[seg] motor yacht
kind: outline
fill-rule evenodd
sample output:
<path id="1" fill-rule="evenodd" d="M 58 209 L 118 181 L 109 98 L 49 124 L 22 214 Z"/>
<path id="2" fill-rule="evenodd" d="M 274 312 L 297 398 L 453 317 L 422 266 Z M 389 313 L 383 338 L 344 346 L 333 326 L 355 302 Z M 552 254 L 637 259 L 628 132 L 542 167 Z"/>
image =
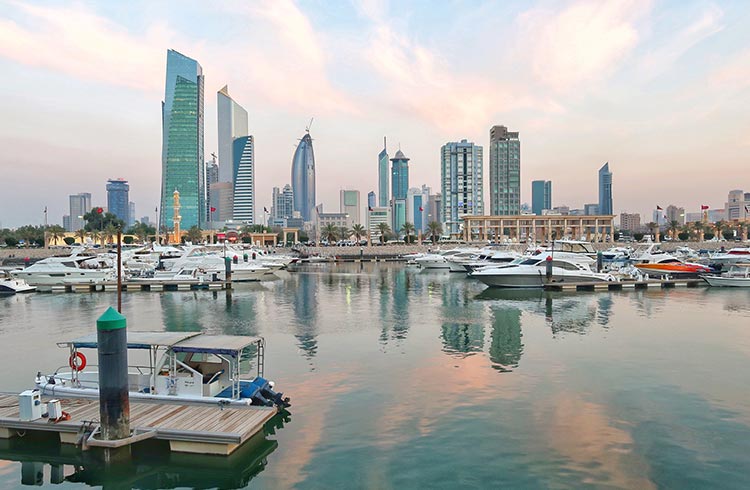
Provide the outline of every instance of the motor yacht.
<path id="1" fill-rule="evenodd" d="M 0 271 L 0 295 L 11 295 L 21 293 L 26 293 L 35 291 L 37 287 L 27 284 L 25 280 L 13 278 L 11 274 L 5 271 Z"/>
<path id="2" fill-rule="evenodd" d="M 702 264 L 682 261 L 676 257 L 661 250 L 658 244 L 651 244 L 645 249 L 634 255 L 631 259 L 635 267 L 640 271 L 652 277 L 668 276 L 695 277 L 702 274 L 714 272 L 714 269 Z"/>
<path id="3" fill-rule="evenodd" d="M 75 254 L 67 257 L 48 257 L 37 262 L 24 269 L 11 272 L 15 278 L 23 280 L 30 285 L 35 286 L 43 285 L 47 286 L 69 284 L 95 284 L 116 279 L 116 270 L 110 260 L 105 257 L 82 255 Z"/>
<path id="4" fill-rule="evenodd" d="M 731 265 L 741 263 L 750 263 L 750 247 L 737 247 L 724 251 L 718 251 L 709 255 L 709 259 L 712 264 Z"/>
<path id="5" fill-rule="evenodd" d="M 545 284 L 556 283 L 604 282 L 617 281 L 616 277 L 608 273 L 598 273 L 591 269 L 595 261 L 589 257 L 581 255 L 577 257 L 561 257 L 559 253 L 545 252 L 526 258 L 519 263 L 495 267 L 487 267 L 473 271 L 470 276 L 478 279 L 489 286 L 496 287 L 521 288 L 542 288 Z M 551 276 L 547 276 L 547 262 L 551 262 Z"/>
<path id="6" fill-rule="evenodd" d="M 142 399 L 166 402 L 187 402 L 203 404 L 238 406 L 254 405 L 288 407 L 290 400 L 274 390 L 274 383 L 264 378 L 265 340 L 261 337 L 202 334 L 198 332 L 149 332 L 127 331 L 129 398 L 138 400 Z M 99 398 L 99 373 L 94 365 L 88 363 L 84 350 L 96 350 L 98 346 L 97 334 L 90 335 L 56 344 L 69 352 L 68 363 L 51 374 L 36 373 L 35 384 L 42 394 L 56 398 Z M 254 361 L 258 374 L 254 378 L 244 371 Z"/>

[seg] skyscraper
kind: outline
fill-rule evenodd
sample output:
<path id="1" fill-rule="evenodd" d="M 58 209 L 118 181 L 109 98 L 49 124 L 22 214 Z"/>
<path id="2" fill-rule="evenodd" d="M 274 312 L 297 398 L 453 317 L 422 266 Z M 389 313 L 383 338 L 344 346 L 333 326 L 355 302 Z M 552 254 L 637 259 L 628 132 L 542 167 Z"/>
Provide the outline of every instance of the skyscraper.
<path id="1" fill-rule="evenodd" d="M 294 200 L 294 210 L 299 212 L 304 221 L 308 222 L 314 220 L 314 212 L 316 197 L 315 163 L 312 140 L 308 130 L 300 141 L 296 149 L 293 157 L 291 177 Z"/>
<path id="2" fill-rule="evenodd" d="M 92 209 L 91 193 L 80 193 L 78 194 L 69 196 L 69 227 L 68 231 L 74 232 L 84 228 L 85 222 L 82 217 Z"/>
<path id="3" fill-rule="evenodd" d="M 378 157 L 379 189 L 378 187 L 379 207 L 385 207 L 389 206 L 389 158 L 386 149 L 386 139 L 384 136 L 384 147 Z"/>
<path id="4" fill-rule="evenodd" d="M 392 208 L 392 232 L 398 234 L 406 221 L 406 202 L 409 182 L 408 165 L 409 160 L 400 149 L 399 149 L 391 160 Z"/>
<path id="5" fill-rule="evenodd" d="M 552 210 L 552 181 L 536 180 L 532 182 L 532 212 L 536 215 L 542 215 L 543 210 Z"/>
<path id="6" fill-rule="evenodd" d="M 130 220 L 129 203 L 129 186 L 128 181 L 121 179 L 110 179 L 106 185 L 107 195 L 107 202 L 108 212 L 113 214 L 127 226 Z"/>
<path id="7" fill-rule="evenodd" d="M 350 222 L 348 226 L 351 227 L 355 224 L 361 224 L 360 205 L 360 192 L 357 190 L 340 190 L 340 213 L 344 213 L 349 215 Z"/>
<path id="8" fill-rule="evenodd" d="M 217 109 L 218 117 L 217 121 L 218 131 L 218 145 L 219 177 L 218 181 L 223 182 L 230 182 L 234 183 L 235 173 L 234 165 L 236 160 L 234 156 L 234 149 L 233 142 L 235 138 L 247 136 L 249 134 L 248 129 L 248 114 L 246 110 L 236 102 L 232 98 L 229 94 L 227 84 L 222 89 L 217 92 Z"/>
<path id="9" fill-rule="evenodd" d="M 233 220 L 250 224 L 254 223 L 255 211 L 255 183 L 254 160 L 254 140 L 253 136 L 243 136 L 234 139 L 233 144 L 233 156 L 234 160 L 233 165 L 234 172 L 232 182 L 234 182 L 233 193 Z"/>
<path id="10" fill-rule="evenodd" d="M 161 191 L 160 224 L 169 228 L 173 227 L 173 194 L 176 189 L 180 194 L 181 228 L 186 229 L 196 225 L 201 226 L 205 221 L 206 207 L 205 209 L 206 195 L 204 154 L 204 78 L 200 63 L 171 49 L 167 53 L 165 99 L 162 104 L 162 184 Z"/>
<path id="11" fill-rule="evenodd" d="M 490 183 L 489 187 L 490 195 L 490 207 L 492 215 L 520 215 L 520 141 L 518 132 L 509 132 L 506 126 L 493 126 L 490 131 L 490 154 L 489 171 Z M 444 200 L 448 200 L 444 195 Z"/>
<path id="12" fill-rule="evenodd" d="M 376 195 L 374 191 L 370 191 L 367 196 L 368 200 L 368 208 L 372 208 L 376 207 L 378 203 L 377 202 Z"/>
<path id="13" fill-rule="evenodd" d="M 413 188 L 409 189 L 407 194 L 406 221 L 410 222 L 414 225 L 417 235 L 420 231 L 423 233 L 427 230 L 428 216 L 429 212 L 428 208 L 430 192 L 430 187 L 423 184 L 421 188 Z"/>
<path id="14" fill-rule="evenodd" d="M 483 184 L 483 148 L 465 140 L 458 142 L 448 142 L 441 149 L 441 193 L 443 197 L 442 204 L 443 208 L 442 213 L 446 226 L 446 232 L 458 234 L 462 216 L 484 214 Z"/>
<path id="15" fill-rule="evenodd" d="M 129 201 L 129 211 L 128 222 L 127 220 L 126 224 L 128 227 L 132 227 L 135 223 L 136 219 L 136 214 L 135 203 L 131 201 L 130 203 Z"/>
<path id="16" fill-rule="evenodd" d="M 604 215 L 613 215 L 612 181 L 612 174 L 609 170 L 608 161 L 600 169 L 598 173 L 599 187 L 599 214 Z"/>
<path id="17" fill-rule="evenodd" d="M 273 188 L 272 205 L 272 218 L 276 220 L 284 220 L 292 217 L 294 209 L 293 208 L 294 203 L 292 187 L 288 184 L 284 186 L 283 191 L 276 187 Z"/>

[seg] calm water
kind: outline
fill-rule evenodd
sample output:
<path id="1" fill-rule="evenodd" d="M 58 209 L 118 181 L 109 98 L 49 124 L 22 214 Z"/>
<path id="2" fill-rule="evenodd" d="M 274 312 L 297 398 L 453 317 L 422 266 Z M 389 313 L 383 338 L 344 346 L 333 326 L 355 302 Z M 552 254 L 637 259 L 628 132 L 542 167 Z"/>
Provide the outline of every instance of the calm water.
<path id="1" fill-rule="evenodd" d="M 157 444 L 135 451 L 133 464 L 106 471 L 91 457 L 43 440 L 0 440 L 0 487 L 14 488 L 42 473 L 44 483 L 64 479 L 63 486 L 116 484 L 144 488 L 198 487 L 325 488 L 435 488 L 478 487 L 541 488 L 750 488 L 750 291 L 701 288 L 577 294 L 486 290 L 481 283 L 443 272 L 423 272 L 398 265 L 351 265 L 313 267 L 276 281 L 239 286 L 228 299 L 224 292 L 124 293 L 123 309 L 132 330 L 194 331 L 265 336 L 268 343 L 266 372 L 292 399 L 291 416 L 267 428 L 267 434 L 228 459 L 166 454 Z M 116 300 L 113 293 L 40 295 L 0 298 L 2 391 L 30 388 L 35 372 L 52 370 L 66 361 L 66 354 L 54 342 L 94 331 L 96 318 Z"/>

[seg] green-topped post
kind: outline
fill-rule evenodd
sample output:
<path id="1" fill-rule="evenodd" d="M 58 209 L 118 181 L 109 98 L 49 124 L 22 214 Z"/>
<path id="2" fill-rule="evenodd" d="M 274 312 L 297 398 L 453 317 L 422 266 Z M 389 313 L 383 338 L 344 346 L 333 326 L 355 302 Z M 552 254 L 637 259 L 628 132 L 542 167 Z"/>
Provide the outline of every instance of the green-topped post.
<path id="1" fill-rule="evenodd" d="M 97 320 L 97 332 L 99 375 L 99 392 L 101 436 L 103 440 L 116 440 L 130 437 L 129 412 L 127 341 L 127 325 L 126 318 L 110 306 Z"/>

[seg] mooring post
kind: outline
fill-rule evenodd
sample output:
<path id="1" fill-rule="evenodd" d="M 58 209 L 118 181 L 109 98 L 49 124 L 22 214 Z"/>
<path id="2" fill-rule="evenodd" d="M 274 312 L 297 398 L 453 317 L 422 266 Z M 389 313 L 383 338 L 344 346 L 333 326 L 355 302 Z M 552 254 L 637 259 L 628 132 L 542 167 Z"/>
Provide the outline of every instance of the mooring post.
<path id="1" fill-rule="evenodd" d="M 230 257 L 225 257 L 225 286 L 227 290 L 231 289 L 232 264 L 232 259 L 228 258 Z"/>
<path id="2" fill-rule="evenodd" d="M 111 307 L 97 320 L 98 363 L 99 367 L 99 397 L 101 436 L 103 440 L 116 440 L 130 437 L 129 410 L 128 374 L 126 318 Z"/>
<path id="3" fill-rule="evenodd" d="M 545 263 L 546 269 L 545 274 L 546 272 L 546 276 L 547 282 L 550 282 L 552 278 L 553 274 L 552 267 L 552 258 L 551 256 L 547 256 Z"/>
<path id="4" fill-rule="evenodd" d="M 602 271 L 603 267 L 603 255 L 601 251 L 598 251 L 596 255 L 596 262 L 597 272 L 599 273 Z"/>

